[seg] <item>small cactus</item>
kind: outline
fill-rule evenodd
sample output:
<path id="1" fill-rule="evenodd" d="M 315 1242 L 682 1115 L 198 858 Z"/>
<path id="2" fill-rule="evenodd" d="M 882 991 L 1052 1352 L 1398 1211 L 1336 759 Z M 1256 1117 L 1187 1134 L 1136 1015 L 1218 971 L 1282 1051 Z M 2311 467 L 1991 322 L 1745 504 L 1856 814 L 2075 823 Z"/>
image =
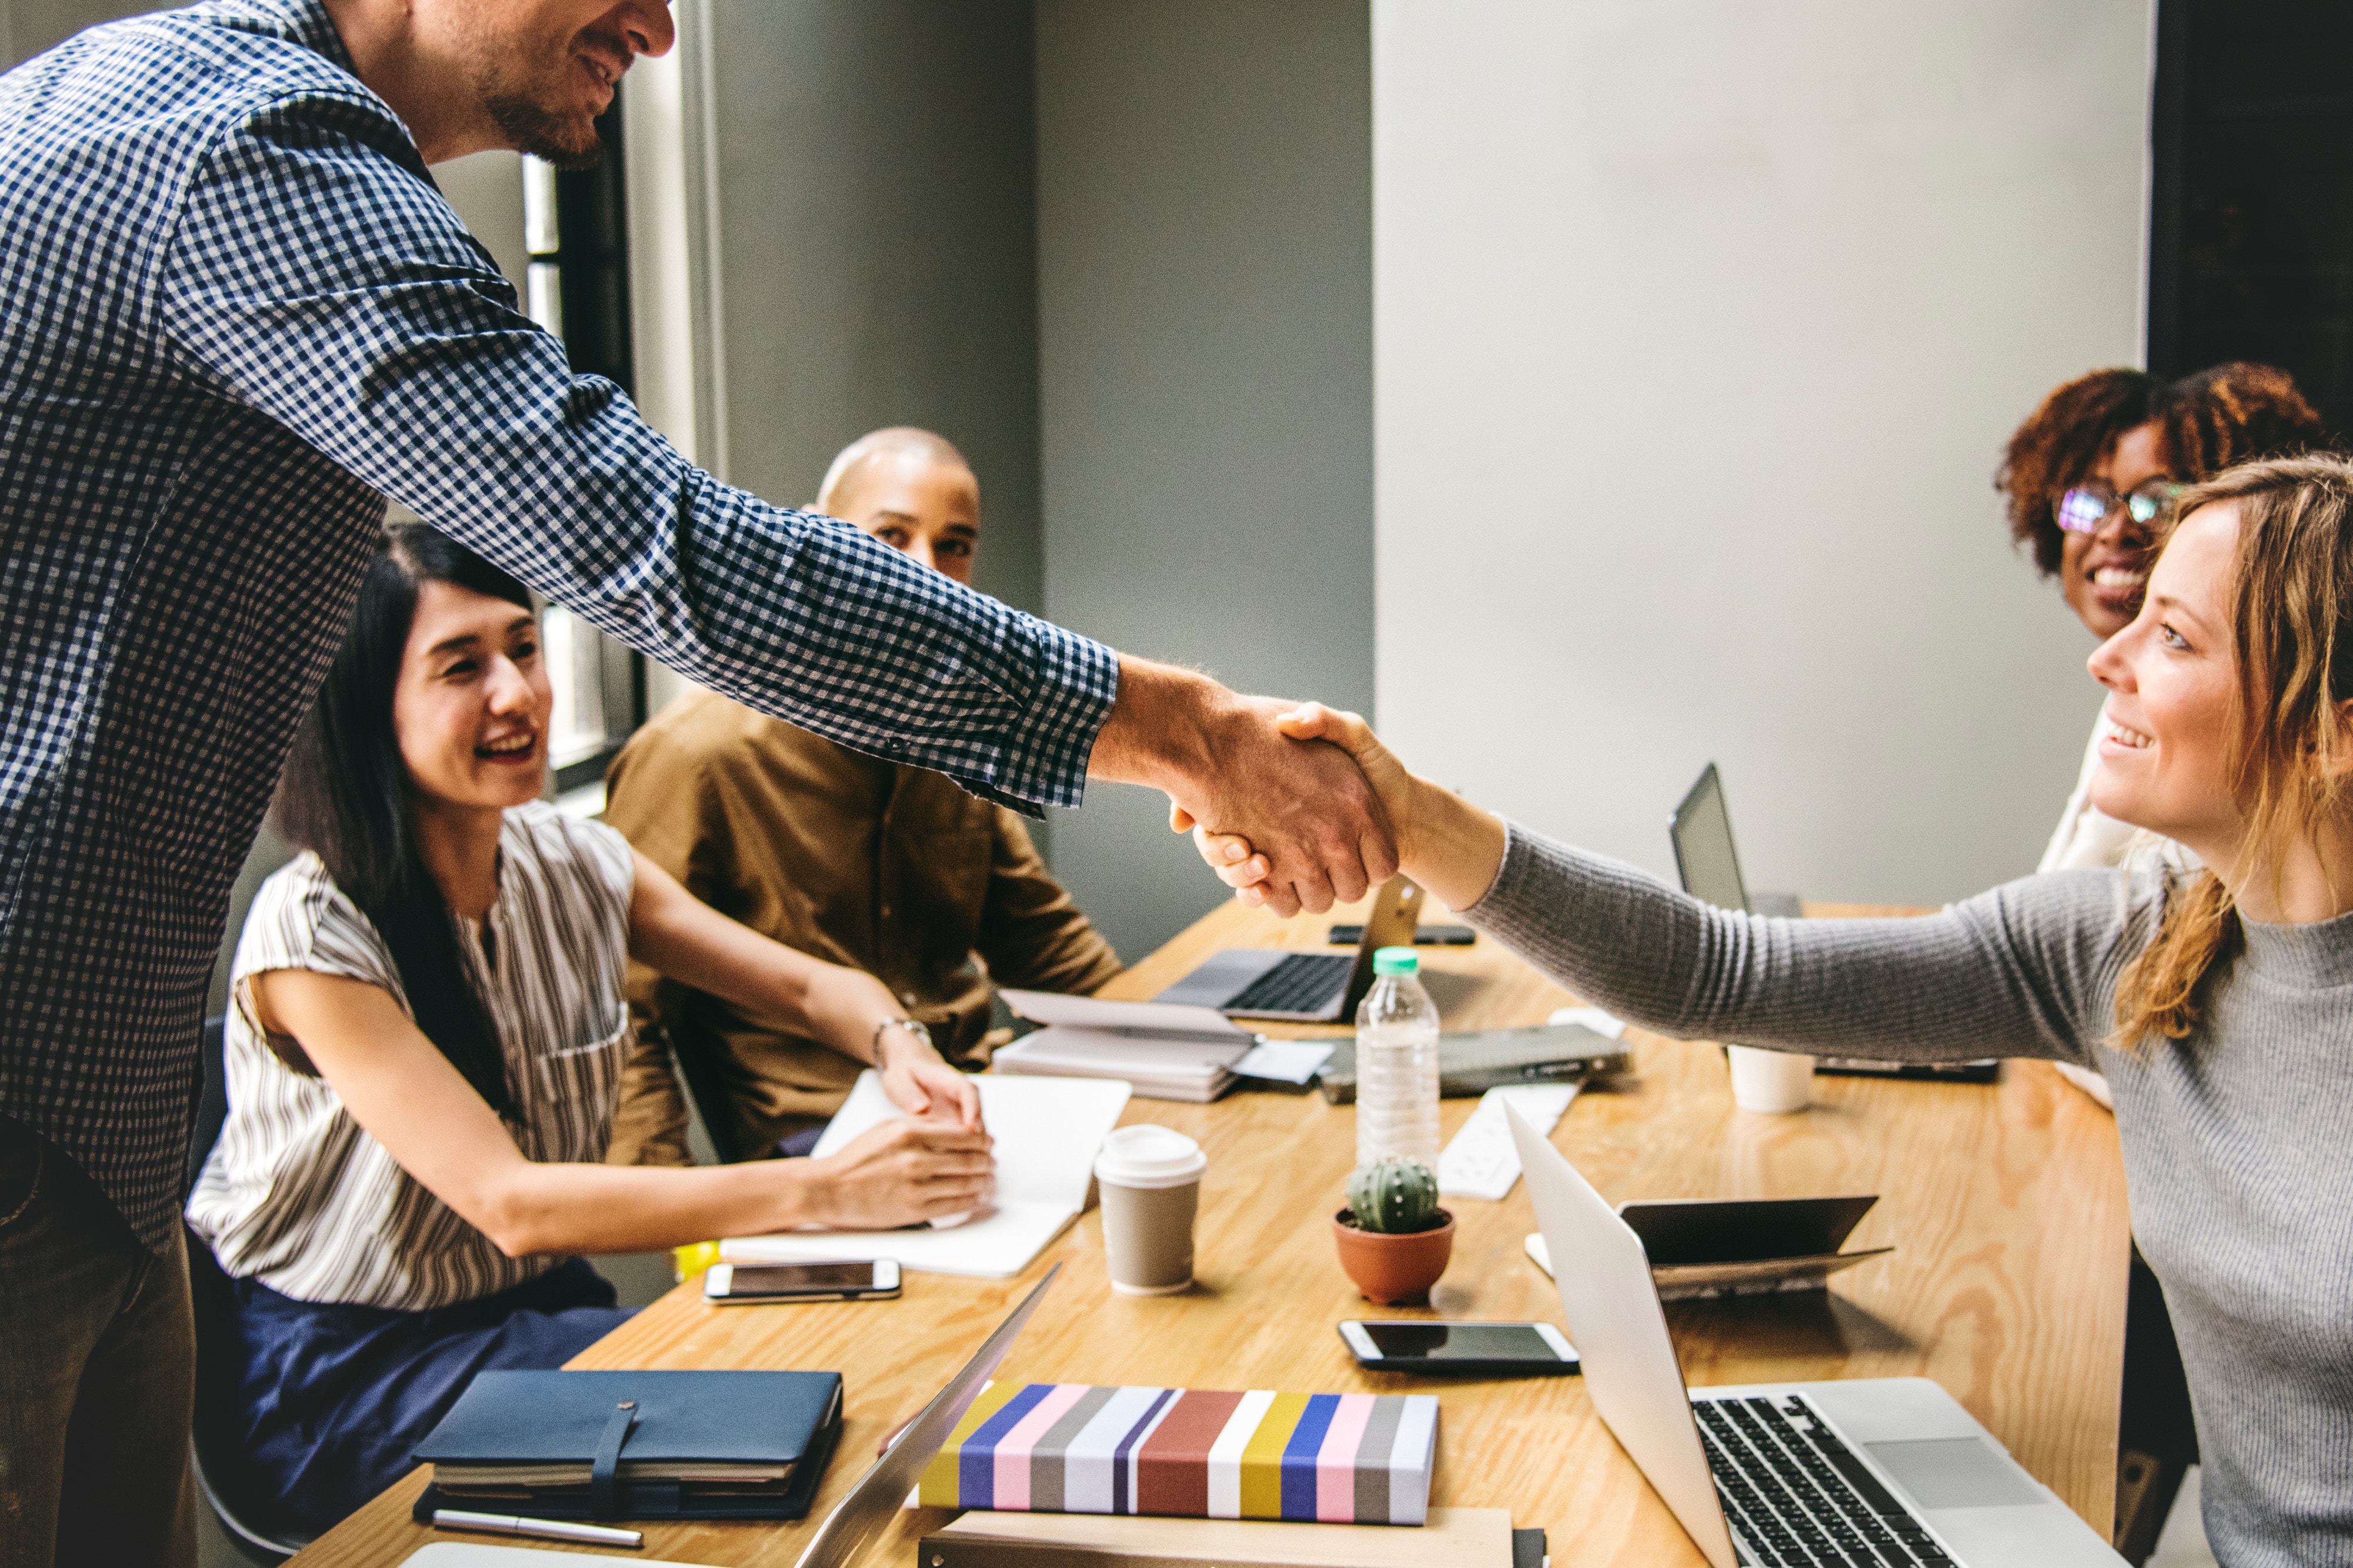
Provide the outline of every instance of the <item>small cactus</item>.
<path id="1" fill-rule="evenodd" d="M 1431 1229 L 1440 1224 L 1437 1178 L 1430 1167 L 1419 1160 L 1391 1157 L 1356 1169 L 1348 1179 L 1345 1195 L 1359 1229 L 1378 1234 L 1411 1234 Z"/>

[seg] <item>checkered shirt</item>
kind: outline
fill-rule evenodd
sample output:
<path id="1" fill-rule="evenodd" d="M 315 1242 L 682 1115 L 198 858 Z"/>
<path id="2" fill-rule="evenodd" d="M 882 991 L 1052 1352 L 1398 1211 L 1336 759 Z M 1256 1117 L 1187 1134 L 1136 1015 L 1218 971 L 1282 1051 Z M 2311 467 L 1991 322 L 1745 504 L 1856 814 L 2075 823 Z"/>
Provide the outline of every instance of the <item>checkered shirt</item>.
<path id="1" fill-rule="evenodd" d="M 403 122 L 364 85 L 316 0 L 230 0 L 95 28 L 0 78 L 0 1112 L 42 1132 L 83 1165 L 151 1247 L 177 1223 L 202 1004 L 233 883 L 289 744 L 335 648 L 390 496 L 608 633 L 703 683 L 850 746 L 944 772 L 977 795 L 1027 810 L 1080 801 L 1088 755 L 1117 689 L 1111 650 L 965 590 L 843 525 L 767 505 L 684 462 L 609 382 L 570 374 L 561 342 L 529 322 L 493 261 L 437 191 Z"/>

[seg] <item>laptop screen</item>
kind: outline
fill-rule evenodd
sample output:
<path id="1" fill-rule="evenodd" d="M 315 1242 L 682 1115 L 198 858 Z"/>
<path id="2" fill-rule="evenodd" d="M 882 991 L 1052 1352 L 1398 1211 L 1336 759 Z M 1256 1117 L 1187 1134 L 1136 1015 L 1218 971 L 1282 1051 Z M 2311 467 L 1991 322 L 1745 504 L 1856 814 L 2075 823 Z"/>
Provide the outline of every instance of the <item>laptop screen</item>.
<path id="1" fill-rule="evenodd" d="M 1671 834 L 1682 885 L 1687 893 L 1718 908 L 1745 912 L 1749 907 L 1737 860 L 1721 781 L 1715 764 L 1710 763 L 1671 817 Z"/>

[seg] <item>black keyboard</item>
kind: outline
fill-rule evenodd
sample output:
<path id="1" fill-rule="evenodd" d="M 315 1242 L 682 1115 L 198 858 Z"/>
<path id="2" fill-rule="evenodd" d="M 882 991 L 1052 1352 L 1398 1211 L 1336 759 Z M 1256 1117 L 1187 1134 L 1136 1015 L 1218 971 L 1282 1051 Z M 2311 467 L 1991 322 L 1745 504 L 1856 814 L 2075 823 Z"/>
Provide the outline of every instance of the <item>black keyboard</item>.
<path id="1" fill-rule="evenodd" d="M 1693 1404 L 1725 1512 L 1744 1563 L 1761 1568 L 1820 1564 L 1885 1568 L 1954 1568 L 1954 1563 L 1917 1518 L 1885 1489 L 1802 1396 L 1694 1399 Z"/>
<path id="2" fill-rule="evenodd" d="M 1345 991 L 1355 964 L 1355 957 L 1334 954 L 1293 954 L 1265 973 L 1224 1004 L 1221 1010 L 1230 1013 L 1263 1015 L 1317 1014 L 1327 1011 Z"/>

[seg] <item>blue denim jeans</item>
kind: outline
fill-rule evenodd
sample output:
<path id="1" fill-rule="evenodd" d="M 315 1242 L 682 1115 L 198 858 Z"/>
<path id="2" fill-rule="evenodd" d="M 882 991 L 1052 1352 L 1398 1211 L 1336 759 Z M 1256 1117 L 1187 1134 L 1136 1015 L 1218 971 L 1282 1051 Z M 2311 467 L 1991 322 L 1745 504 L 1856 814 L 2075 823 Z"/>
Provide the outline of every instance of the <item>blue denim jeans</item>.
<path id="1" fill-rule="evenodd" d="M 185 1258 L 176 1227 L 168 1252 L 151 1253 L 79 1166 L 23 1125 L 0 1115 L 0 1568 L 118 1563 L 193 1568 L 196 1561 L 195 1491 L 189 1461 L 195 1348 Z"/>

